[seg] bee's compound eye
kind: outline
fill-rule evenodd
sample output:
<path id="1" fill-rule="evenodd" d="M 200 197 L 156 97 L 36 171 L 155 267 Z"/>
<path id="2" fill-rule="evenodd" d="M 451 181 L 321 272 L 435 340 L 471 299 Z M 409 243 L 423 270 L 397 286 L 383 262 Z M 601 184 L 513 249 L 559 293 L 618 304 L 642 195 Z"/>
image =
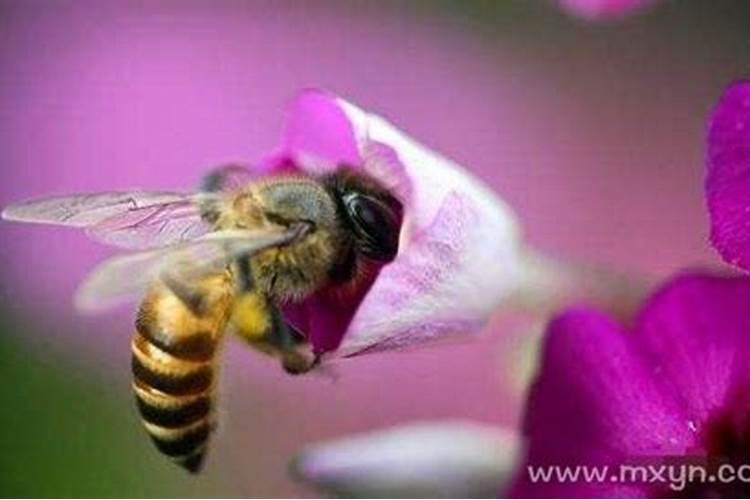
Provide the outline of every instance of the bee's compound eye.
<path id="1" fill-rule="evenodd" d="M 373 259 L 383 261 L 390 261 L 394 259 L 398 250 L 398 242 L 402 216 L 400 203 L 393 199 L 389 204 L 377 198 L 359 193 L 351 193 L 344 196 L 344 204 L 354 230 L 360 241 L 362 252 Z"/>

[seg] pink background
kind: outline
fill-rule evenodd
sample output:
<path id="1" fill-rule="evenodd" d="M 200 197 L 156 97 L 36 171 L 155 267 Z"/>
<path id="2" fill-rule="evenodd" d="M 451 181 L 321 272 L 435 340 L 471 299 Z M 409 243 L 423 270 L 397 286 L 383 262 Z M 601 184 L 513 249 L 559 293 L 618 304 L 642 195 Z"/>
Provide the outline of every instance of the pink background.
<path id="1" fill-rule="evenodd" d="M 714 10 L 697 1 L 688 10 L 669 2 L 618 24 L 590 25 L 560 14 L 549 5 L 520 2 L 493 12 L 457 11 L 445 3 L 322 2 L 313 4 L 277 2 L 225 3 L 220 6 L 162 3 L 29 2 L 29 6 L 4 6 L 0 24 L 0 205 L 37 195 L 122 188 L 191 188 L 206 168 L 228 160 L 252 161 L 276 145 L 286 102 L 303 86 L 325 87 L 387 117 L 415 137 L 471 169 L 517 209 L 531 241 L 550 252 L 661 277 L 686 266 L 719 264 L 706 242 L 707 227 L 702 198 L 704 119 L 726 82 L 747 74 L 749 48 L 740 8 L 726 1 Z M 414 419 L 465 417 L 513 425 L 520 411 L 520 398 L 503 381 L 503 331 L 492 330 L 480 341 L 405 353 L 364 357 L 339 364 L 337 383 L 318 377 L 291 379 L 276 366 L 231 341 L 224 376 L 223 421 L 206 473 L 227 496 L 310 494 L 286 476 L 287 459 L 306 442 Z M 98 317 L 77 317 L 71 307 L 71 294 L 88 268 L 111 252 L 72 231 L 0 224 L 0 296 L 13 313 L 49 333 L 46 337 L 22 340 L 83 361 L 108 388 L 128 397 L 130 309 Z M 131 428 L 121 430 L 143 439 L 143 454 L 152 452 L 133 415 Z M 172 474 L 169 463 L 155 473 Z"/>

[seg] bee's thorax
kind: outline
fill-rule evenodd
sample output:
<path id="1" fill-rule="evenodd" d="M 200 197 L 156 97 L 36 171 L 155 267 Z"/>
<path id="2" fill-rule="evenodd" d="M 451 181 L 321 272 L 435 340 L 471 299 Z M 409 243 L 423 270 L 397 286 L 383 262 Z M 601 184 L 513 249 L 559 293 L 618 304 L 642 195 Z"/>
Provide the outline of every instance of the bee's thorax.
<path id="1" fill-rule="evenodd" d="M 239 229 L 289 225 L 300 222 L 311 225 L 311 229 L 301 240 L 286 246 L 265 250 L 252 258 L 252 271 L 256 288 L 278 302 L 298 301 L 326 284 L 343 246 L 344 237 L 335 200 L 319 181 L 301 176 L 291 176 L 260 181 L 237 193 L 229 205 L 228 213 L 219 218 L 225 228 Z"/>

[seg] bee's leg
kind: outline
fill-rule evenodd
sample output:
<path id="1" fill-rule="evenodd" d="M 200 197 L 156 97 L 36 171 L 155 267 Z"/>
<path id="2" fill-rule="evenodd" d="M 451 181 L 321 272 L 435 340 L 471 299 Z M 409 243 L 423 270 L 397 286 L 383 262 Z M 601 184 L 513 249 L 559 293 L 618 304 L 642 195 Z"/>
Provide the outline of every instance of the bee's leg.
<path id="1" fill-rule="evenodd" d="M 235 287 L 237 291 L 232 316 L 232 323 L 237 334 L 254 347 L 268 353 L 273 353 L 273 347 L 268 340 L 268 334 L 273 328 L 273 320 L 270 308 L 271 304 L 266 296 L 256 291 L 249 261 L 245 259 L 239 259 L 235 267 Z"/>
<path id="2" fill-rule="evenodd" d="M 320 366 L 322 359 L 322 354 L 318 353 L 314 353 L 312 362 L 310 366 L 311 370 Z"/>
<path id="3" fill-rule="evenodd" d="M 308 372 L 314 365 L 312 355 L 307 348 L 309 346 L 304 335 L 295 328 L 287 323 L 277 305 L 272 302 L 269 298 L 255 290 L 252 272 L 249 259 L 241 259 L 236 262 L 235 284 L 237 291 L 232 319 L 235 332 L 253 347 L 263 352 L 280 357 L 283 368 L 290 374 L 299 374 Z"/>
<path id="4" fill-rule="evenodd" d="M 305 343 L 290 328 L 283 318 L 277 307 L 258 294 L 248 292 L 239 296 L 235 303 L 232 321 L 235 333 L 255 349 L 270 355 L 280 358 L 283 368 L 290 374 L 300 374 L 309 371 L 314 363 L 304 351 Z"/>
<path id="5" fill-rule="evenodd" d="M 282 366 L 288 373 L 296 375 L 306 373 L 315 367 L 315 358 L 304 335 L 297 329 L 286 321 L 277 306 L 273 305 L 270 308 L 272 324 L 268 339 L 270 343 L 276 347 L 280 355 Z"/>

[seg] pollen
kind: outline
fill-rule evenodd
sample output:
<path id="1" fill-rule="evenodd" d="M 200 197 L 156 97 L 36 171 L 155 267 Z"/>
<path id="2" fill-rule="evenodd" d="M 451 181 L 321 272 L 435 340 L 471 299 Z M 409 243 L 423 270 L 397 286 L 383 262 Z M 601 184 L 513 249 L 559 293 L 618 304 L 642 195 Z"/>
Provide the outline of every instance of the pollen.
<path id="1" fill-rule="evenodd" d="M 232 321 L 243 337 L 251 340 L 262 337 L 268 329 L 270 325 L 266 307 L 265 299 L 256 293 L 245 293 L 236 299 L 233 312 Z"/>

